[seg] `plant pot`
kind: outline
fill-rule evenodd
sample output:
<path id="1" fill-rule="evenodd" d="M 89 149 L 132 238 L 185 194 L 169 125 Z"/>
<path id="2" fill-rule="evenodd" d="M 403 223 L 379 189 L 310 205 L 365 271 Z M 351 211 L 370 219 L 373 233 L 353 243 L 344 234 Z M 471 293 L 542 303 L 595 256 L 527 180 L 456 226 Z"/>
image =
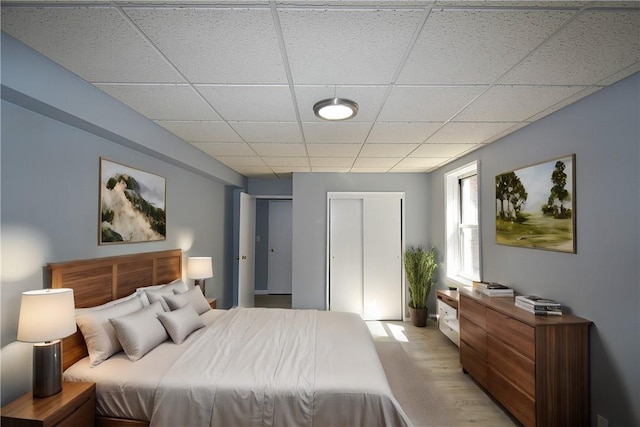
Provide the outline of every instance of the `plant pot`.
<path id="1" fill-rule="evenodd" d="M 426 308 L 418 309 L 413 308 L 409 306 L 409 311 L 412 324 L 417 327 L 425 327 L 427 322 L 428 313 Z"/>

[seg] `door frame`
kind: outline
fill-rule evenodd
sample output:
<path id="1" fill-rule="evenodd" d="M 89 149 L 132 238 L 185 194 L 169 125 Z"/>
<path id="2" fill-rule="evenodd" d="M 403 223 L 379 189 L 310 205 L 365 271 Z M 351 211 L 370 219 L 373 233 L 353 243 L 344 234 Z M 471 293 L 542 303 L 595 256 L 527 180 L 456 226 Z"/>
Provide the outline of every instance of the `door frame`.
<path id="1" fill-rule="evenodd" d="M 331 211 L 330 206 L 331 199 L 345 199 L 366 198 L 366 196 L 372 196 L 379 197 L 388 196 L 391 198 L 400 198 L 401 202 L 401 250 L 402 254 L 401 265 L 401 285 L 402 321 L 408 320 L 408 310 L 406 300 L 407 289 L 406 287 L 404 261 L 403 259 L 405 250 L 405 226 L 406 222 L 405 217 L 405 192 L 382 191 L 370 192 L 360 191 L 362 192 L 327 192 L 326 215 L 326 240 L 325 271 L 325 299 L 325 306 L 328 311 L 330 308 L 330 248 L 330 215 Z"/>

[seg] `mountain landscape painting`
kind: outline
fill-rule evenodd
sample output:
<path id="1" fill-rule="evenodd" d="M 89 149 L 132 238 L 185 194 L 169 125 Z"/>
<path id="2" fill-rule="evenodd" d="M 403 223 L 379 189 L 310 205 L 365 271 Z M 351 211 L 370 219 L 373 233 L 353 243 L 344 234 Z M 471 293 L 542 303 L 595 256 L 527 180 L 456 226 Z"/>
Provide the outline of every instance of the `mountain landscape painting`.
<path id="1" fill-rule="evenodd" d="M 99 244 L 106 244 L 155 241 L 166 239 L 165 182 L 163 177 L 100 158 L 100 199 Z"/>
<path id="2" fill-rule="evenodd" d="M 575 154 L 498 175 L 495 182 L 496 190 L 496 243 L 502 244 L 572 253 L 576 253 L 575 234 Z"/>

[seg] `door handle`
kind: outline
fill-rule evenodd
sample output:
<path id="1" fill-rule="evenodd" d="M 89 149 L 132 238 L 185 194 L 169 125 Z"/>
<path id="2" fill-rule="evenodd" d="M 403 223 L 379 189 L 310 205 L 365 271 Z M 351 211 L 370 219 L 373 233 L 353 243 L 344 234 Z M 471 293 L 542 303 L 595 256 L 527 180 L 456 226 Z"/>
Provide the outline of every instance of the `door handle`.
<path id="1" fill-rule="evenodd" d="M 275 251 L 276 250 L 272 248 L 271 247 L 270 252 L 274 253 Z"/>
<path id="2" fill-rule="evenodd" d="M 241 258 L 244 260 L 248 259 L 246 258 L 248 257 L 244 255 L 243 254 Z"/>

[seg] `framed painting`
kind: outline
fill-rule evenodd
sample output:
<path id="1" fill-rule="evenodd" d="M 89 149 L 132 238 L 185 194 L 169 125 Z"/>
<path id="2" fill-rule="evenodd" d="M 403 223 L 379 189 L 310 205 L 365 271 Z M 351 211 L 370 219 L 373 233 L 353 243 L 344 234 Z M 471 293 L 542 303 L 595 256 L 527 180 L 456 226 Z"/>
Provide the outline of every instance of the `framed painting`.
<path id="1" fill-rule="evenodd" d="M 495 179 L 496 197 L 496 243 L 507 245 L 572 253 L 576 253 L 575 218 L 575 154 L 570 155 L 497 175 Z"/>
<path id="2" fill-rule="evenodd" d="M 98 237 L 100 245 L 126 243 L 158 241 L 166 239 L 166 183 L 163 177 L 146 172 L 105 159 L 100 157 L 100 192 Z"/>

